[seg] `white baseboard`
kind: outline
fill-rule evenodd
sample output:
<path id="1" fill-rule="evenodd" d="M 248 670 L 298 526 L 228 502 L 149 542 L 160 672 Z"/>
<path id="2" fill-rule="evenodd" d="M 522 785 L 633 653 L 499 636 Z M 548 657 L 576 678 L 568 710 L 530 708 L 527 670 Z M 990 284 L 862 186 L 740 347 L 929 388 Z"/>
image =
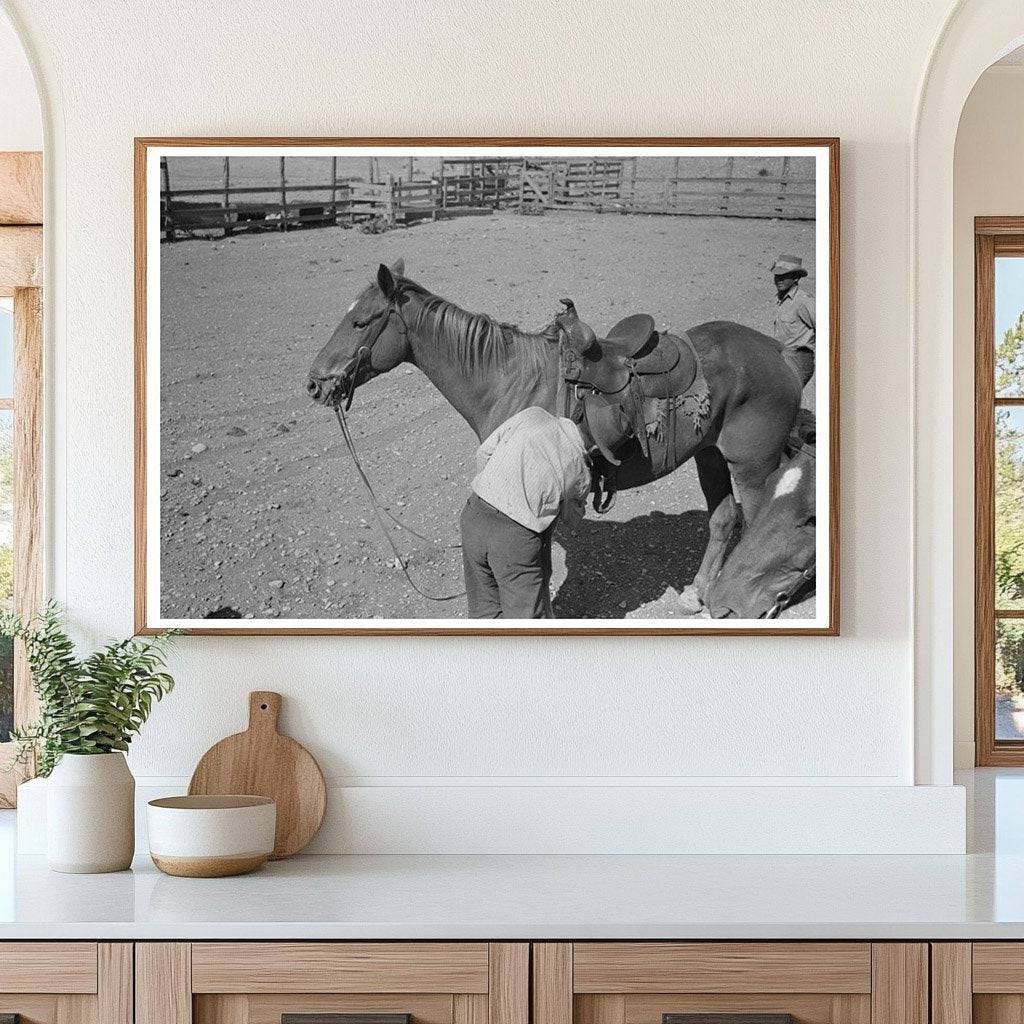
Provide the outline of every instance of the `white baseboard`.
<path id="1" fill-rule="evenodd" d="M 963 854 L 966 849 L 966 801 L 963 787 L 888 786 L 784 787 L 746 786 L 562 786 L 546 784 L 474 785 L 331 786 L 324 826 L 307 853 L 326 854 Z M 19 789 L 18 853 L 45 853 L 45 781 L 37 780 Z M 138 851 L 146 851 L 145 804 L 150 798 L 184 792 L 186 780 L 141 780 L 137 790 Z"/>

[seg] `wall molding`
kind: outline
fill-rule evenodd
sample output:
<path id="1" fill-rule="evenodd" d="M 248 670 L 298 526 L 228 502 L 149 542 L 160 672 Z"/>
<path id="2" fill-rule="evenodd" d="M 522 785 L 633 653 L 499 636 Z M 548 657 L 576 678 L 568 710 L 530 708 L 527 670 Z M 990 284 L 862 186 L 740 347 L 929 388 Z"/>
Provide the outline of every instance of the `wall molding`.
<path id="1" fill-rule="evenodd" d="M 321 854 L 569 855 L 574 854 L 807 854 L 963 854 L 966 847 L 966 799 L 963 787 L 857 786 L 573 786 L 525 783 L 518 785 L 452 785 L 330 786 L 325 826 L 307 852 Z M 34 780 L 19 789 L 18 850 L 22 856 L 45 853 L 45 780 Z M 146 852 L 145 805 L 149 799 L 183 792 L 185 781 L 174 786 L 137 785 L 137 853 Z"/>

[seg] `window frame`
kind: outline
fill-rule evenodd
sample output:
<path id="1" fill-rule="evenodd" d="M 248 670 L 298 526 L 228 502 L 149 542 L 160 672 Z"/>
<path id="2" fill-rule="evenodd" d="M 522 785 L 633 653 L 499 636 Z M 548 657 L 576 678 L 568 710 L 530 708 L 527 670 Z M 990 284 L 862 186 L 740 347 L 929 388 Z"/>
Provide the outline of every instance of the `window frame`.
<path id="1" fill-rule="evenodd" d="M 14 408 L 13 527 L 14 609 L 23 619 L 36 613 L 41 608 L 43 589 L 43 518 L 42 421 L 43 417 L 42 154 L 35 152 L 1 152 L 0 157 L 0 296 L 14 299 L 14 387 L 12 401 L 0 403 L 3 408 Z M 14 721 L 16 726 L 33 722 L 39 710 L 22 644 L 14 645 Z M 34 774 L 33 764 L 13 767 L 14 743 L 0 743 L 0 808 L 16 806 L 17 785 Z"/>
<path id="2" fill-rule="evenodd" d="M 1024 398 L 995 398 L 995 259 L 1001 256 L 1024 257 L 1024 217 L 975 217 L 975 762 L 978 767 L 1024 767 L 1024 740 L 998 740 L 995 735 L 996 679 L 996 629 L 998 619 L 1024 621 L 1024 609 L 996 609 L 995 604 L 995 415 L 998 407 L 1024 407 Z"/>

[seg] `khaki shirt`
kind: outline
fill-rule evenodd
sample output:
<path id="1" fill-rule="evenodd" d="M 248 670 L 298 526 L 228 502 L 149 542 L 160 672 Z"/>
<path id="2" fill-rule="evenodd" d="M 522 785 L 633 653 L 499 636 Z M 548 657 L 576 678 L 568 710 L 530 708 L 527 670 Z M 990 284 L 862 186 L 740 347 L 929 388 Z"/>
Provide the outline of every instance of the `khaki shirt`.
<path id="1" fill-rule="evenodd" d="M 484 440 L 477 452 L 477 474 L 471 485 L 473 491 L 482 499 L 521 525 L 537 533 L 543 533 L 563 511 L 574 519 L 582 515 L 584 503 L 590 490 L 591 476 L 581 432 L 571 420 L 554 416 L 540 407 L 529 407 L 509 419 Z"/>
<path id="2" fill-rule="evenodd" d="M 774 335 L 784 349 L 808 349 L 813 353 L 815 349 L 815 298 L 802 288 L 798 282 L 786 294 L 777 299 L 774 317 Z"/>

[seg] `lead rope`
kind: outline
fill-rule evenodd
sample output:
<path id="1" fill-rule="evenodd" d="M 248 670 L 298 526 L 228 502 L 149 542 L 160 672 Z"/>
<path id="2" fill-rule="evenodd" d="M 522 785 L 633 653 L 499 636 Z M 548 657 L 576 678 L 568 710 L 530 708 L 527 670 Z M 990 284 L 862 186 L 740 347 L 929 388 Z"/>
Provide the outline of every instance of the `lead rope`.
<path id="1" fill-rule="evenodd" d="M 410 587 L 423 598 L 438 603 L 455 600 L 467 595 L 465 590 L 445 595 L 436 595 L 427 592 L 420 587 L 413 578 L 389 531 L 384 519 L 385 515 L 400 529 L 425 542 L 443 550 L 459 548 L 459 544 L 443 544 L 422 535 L 396 518 L 380 501 L 361 463 L 345 417 L 345 411 L 338 405 L 334 405 L 334 411 L 348 451 L 369 499 L 369 504 L 382 533 Z"/>

